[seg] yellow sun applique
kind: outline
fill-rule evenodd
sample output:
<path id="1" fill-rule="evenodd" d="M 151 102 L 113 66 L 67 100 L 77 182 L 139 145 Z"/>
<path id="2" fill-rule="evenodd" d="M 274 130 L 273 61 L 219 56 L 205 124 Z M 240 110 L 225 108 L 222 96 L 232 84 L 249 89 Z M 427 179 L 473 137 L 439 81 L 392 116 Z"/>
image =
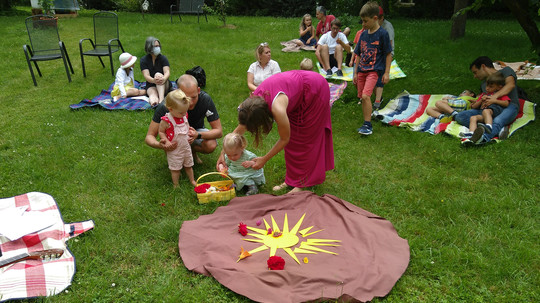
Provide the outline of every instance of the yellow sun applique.
<path id="1" fill-rule="evenodd" d="M 250 254 L 270 249 L 270 256 L 275 256 L 277 249 L 283 249 L 289 255 L 300 265 L 300 262 L 295 254 L 317 254 L 317 252 L 337 255 L 337 253 L 317 247 L 318 246 L 331 246 L 333 247 L 340 246 L 340 240 L 326 239 L 312 239 L 308 238 L 301 242 L 300 237 L 305 238 L 322 231 L 322 229 L 311 232 L 312 226 L 299 230 L 305 216 L 305 212 L 292 229 L 289 229 L 287 213 L 285 214 L 283 226 L 281 230 L 271 214 L 272 226 L 270 226 L 264 218 L 265 229 L 261 229 L 249 226 L 246 228 L 255 233 L 248 233 L 247 236 L 251 236 L 256 239 L 246 238 L 242 240 L 253 242 L 262 243 L 262 245 L 248 252 Z M 304 263 L 307 263 L 307 258 L 304 258 Z M 269 229 L 273 232 L 268 233 Z M 298 242 L 301 245 L 297 246 Z"/>

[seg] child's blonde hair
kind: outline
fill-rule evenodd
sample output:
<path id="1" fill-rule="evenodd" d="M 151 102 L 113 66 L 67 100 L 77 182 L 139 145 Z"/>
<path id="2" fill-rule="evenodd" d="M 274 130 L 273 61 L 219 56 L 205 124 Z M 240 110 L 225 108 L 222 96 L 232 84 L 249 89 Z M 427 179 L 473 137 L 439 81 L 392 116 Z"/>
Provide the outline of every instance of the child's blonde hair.
<path id="1" fill-rule="evenodd" d="M 376 15 L 378 18 L 380 9 L 379 8 L 379 4 L 375 1 L 370 1 L 365 4 L 362 7 L 360 11 L 360 17 L 374 18 Z"/>
<path id="2" fill-rule="evenodd" d="M 270 48 L 267 42 L 262 42 L 257 48 L 255 54 L 257 61 L 259 61 L 259 57 L 261 56 L 264 51 L 265 48 L 271 49 Z"/>
<path id="3" fill-rule="evenodd" d="M 307 25 L 305 23 L 305 19 L 308 18 L 312 19 L 311 15 L 309 14 L 305 14 L 302 19 L 301 24 L 300 22 L 300 26 L 304 31 L 307 27 Z M 311 25 L 312 28 L 313 24 L 313 22 Z"/>
<path id="4" fill-rule="evenodd" d="M 167 108 L 181 109 L 185 108 L 189 108 L 190 98 L 191 97 L 187 97 L 185 93 L 181 90 L 177 89 L 167 94 L 165 104 Z"/>
<path id="5" fill-rule="evenodd" d="M 300 65 L 300 69 L 303 70 L 313 70 L 313 64 L 312 60 L 308 58 L 304 58 L 301 62 Z"/>
<path id="6" fill-rule="evenodd" d="M 236 133 L 229 133 L 224 137 L 223 142 L 223 146 L 224 150 L 226 150 L 230 151 L 240 149 L 244 150 L 245 149 L 247 145 L 247 141 L 243 135 Z"/>

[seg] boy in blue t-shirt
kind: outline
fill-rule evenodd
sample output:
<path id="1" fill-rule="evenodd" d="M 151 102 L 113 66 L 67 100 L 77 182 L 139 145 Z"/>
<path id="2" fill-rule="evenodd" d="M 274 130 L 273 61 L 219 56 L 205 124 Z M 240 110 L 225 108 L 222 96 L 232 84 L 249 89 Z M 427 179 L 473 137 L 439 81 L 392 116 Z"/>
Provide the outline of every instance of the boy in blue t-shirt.
<path id="1" fill-rule="evenodd" d="M 389 82 L 389 76 L 392 59 L 392 47 L 388 33 L 385 29 L 381 28 L 378 22 L 379 10 L 379 5 L 375 1 L 370 1 L 363 6 L 360 12 L 360 16 L 362 20 L 362 24 L 365 30 L 361 34 L 359 43 L 356 46 L 354 52 L 360 59 L 355 62 L 353 83 L 357 85 L 358 94 L 358 98 L 361 99 L 364 119 L 364 124 L 358 130 L 359 134 L 366 135 L 372 134 L 371 116 L 372 110 L 371 96 L 375 87 L 378 78 L 382 75 L 382 82 L 385 84 Z"/>

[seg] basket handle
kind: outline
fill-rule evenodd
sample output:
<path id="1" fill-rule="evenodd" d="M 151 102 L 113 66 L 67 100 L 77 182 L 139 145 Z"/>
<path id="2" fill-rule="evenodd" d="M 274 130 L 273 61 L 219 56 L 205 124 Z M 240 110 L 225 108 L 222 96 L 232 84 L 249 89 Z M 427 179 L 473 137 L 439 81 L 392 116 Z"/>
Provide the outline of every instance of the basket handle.
<path id="1" fill-rule="evenodd" d="M 227 175 L 219 172 L 208 172 L 210 173 L 206 173 L 202 175 L 197 179 L 196 183 L 199 183 L 199 180 L 204 177 L 211 175 L 217 175 L 224 176 L 231 180 L 232 181 L 233 181 L 231 177 Z"/>

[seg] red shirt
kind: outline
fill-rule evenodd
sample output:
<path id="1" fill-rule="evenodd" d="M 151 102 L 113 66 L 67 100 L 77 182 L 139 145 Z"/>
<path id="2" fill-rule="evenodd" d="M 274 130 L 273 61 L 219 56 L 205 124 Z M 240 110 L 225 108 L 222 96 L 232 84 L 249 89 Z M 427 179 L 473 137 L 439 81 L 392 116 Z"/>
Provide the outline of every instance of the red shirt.
<path id="1" fill-rule="evenodd" d="M 321 37 L 320 36 L 331 30 L 331 23 L 335 18 L 335 16 L 333 15 L 327 15 L 324 23 L 321 21 L 318 22 L 316 30 L 316 35 L 317 39 Z"/>

